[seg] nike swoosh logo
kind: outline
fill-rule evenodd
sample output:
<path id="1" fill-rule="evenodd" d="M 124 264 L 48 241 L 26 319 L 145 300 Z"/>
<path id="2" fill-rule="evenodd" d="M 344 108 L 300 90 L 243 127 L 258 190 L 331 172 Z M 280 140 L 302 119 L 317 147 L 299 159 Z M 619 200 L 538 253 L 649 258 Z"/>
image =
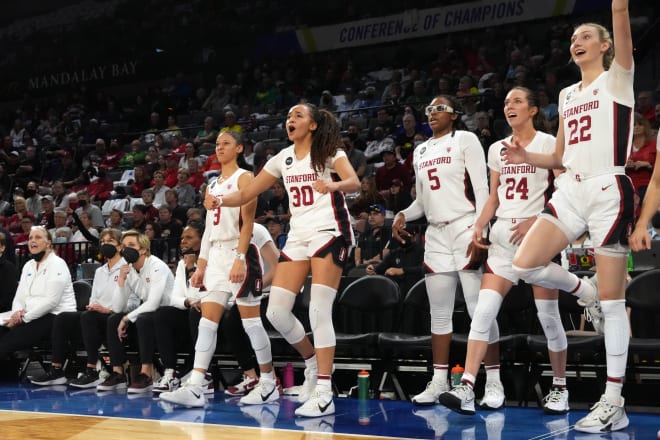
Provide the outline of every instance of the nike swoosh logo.
<path id="1" fill-rule="evenodd" d="M 193 391 L 191 391 L 191 393 L 194 397 L 195 395 L 195 398 L 199 399 L 200 398 L 200 394 L 198 394 Z"/>
<path id="2" fill-rule="evenodd" d="M 604 186 L 601 187 L 602 192 L 603 191 L 607 190 L 611 185 L 612 187 L 612 184 Z"/>
<path id="3" fill-rule="evenodd" d="M 319 402 L 318 407 L 322 414 L 323 413 L 324 413 L 332 402 L 332 400 L 331 400 L 323 406 L 322 406 Z"/>
<path id="4" fill-rule="evenodd" d="M 261 394 L 262 401 L 264 401 L 264 402 L 272 395 L 276 388 L 277 387 L 273 387 L 273 388 L 269 393 L 264 396 L 265 395 Z"/>

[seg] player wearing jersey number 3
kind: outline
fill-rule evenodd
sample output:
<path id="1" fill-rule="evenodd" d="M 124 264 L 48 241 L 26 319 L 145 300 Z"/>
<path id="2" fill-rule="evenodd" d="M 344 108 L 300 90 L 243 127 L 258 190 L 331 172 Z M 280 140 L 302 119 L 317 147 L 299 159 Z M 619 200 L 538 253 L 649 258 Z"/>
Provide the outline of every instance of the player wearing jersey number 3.
<path id="1" fill-rule="evenodd" d="M 566 167 L 566 172 L 557 179 L 557 187 L 546 208 L 524 239 L 514 258 L 513 267 L 516 274 L 529 283 L 571 292 L 593 313 L 601 313 L 606 352 L 607 376 L 605 392 L 587 415 L 576 423 L 575 430 L 583 432 L 596 433 L 623 429 L 629 424 L 621 394 L 626 367 L 630 331 L 625 306 L 625 293 L 628 246 L 627 235 L 632 228 L 634 195 L 632 183 L 625 173 L 625 165 L 631 149 L 634 103 L 632 42 L 627 0 L 613 0 L 612 5 L 613 39 L 604 27 L 591 23 L 578 26 L 572 35 L 570 49 L 572 60 L 580 69 L 581 81 L 562 90 L 559 97 L 560 122 L 554 154 L 531 153 L 516 142 L 506 144 L 507 149 L 503 154 L 507 163 L 526 163 L 545 168 Z M 595 247 L 598 289 L 588 280 L 581 280 L 550 260 L 585 231 L 589 232 Z"/>
<path id="2" fill-rule="evenodd" d="M 425 283 L 430 306 L 433 361 L 433 376 L 426 389 L 411 399 L 415 405 L 432 405 L 438 403 L 438 397 L 449 389 L 447 378 L 456 285 L 460 281 L 470 317 L 476 305 L 482 275 L 478 265 L 474 268 L 466 252 L 472 240 L 472 228 L 488 197 L 486 166 L 483 149 L 476 135 L 468 131 L 456 129 L 460 122 L 461 109 L 459 102 L 454 98 L 447 96 L 437 96 L 425 110 L 434 136 L 414 149 L 413 166 L 416 177 L 416 198 L 410 206 L 396 214 L 392 228 L 394 237 L 402 241 L 409 235 L 405 229 L 406 222 L 425 216 L 428 222 L 426 233 L 424 264 L 426 270 Z M 497 342 L 499 338 L 497 323 L 493 322 L 488 332 L 488 341 L 493 344 L 485 363 L 492 370 L 488 382 L 501 386 L 499 378 L 499 352 Z"/>
<path id="3" fill-rule="evenodd" d="M 332 319 L 332 308 L 349 248 L 355 244 L 344 194 L 359 190 L 360 182 L 344 151 L 339 134 L 339 127 L 333 114 L 305 102 L 292 107 L 287 115 L 286 126 L 289 139 L 294 143 L 269 160 L 253 182 L 235 193 L 216 198 L 206 198 L 206 208 L 217 206 L 239 206 L 267 190 L 281 178 L 288 193 L 291 218 L 287 242 L 281 253 L 270 293 L 267 316 L 271 323 L 300 354 L 306 360 L 305 378 L 298 400 L 305 403 L 294 412 L 297 416 L 314 417 L 333 414 L 335 410 L 331 385 L 331 377 L 336 343 Z M 312 278 L 309 316 L 314 338 L 314 347 L 306 336 L 302 325 L 292 312 L 296 295 L 302 287 L 311 268 Z"/>

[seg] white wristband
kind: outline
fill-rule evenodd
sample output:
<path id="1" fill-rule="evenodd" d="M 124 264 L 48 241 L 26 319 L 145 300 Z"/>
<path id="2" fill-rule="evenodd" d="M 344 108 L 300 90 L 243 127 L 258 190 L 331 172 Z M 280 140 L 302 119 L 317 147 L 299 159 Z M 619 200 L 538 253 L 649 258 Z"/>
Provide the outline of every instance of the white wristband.
<path id="1" fill-rule="evenodd" d="M 219 196 L 215 196 L 215 197 L 218 202 L 218 206 L 222 206 L 223 202 L 223 199 L 221 195 L 217 195 Z"/>
<path id="2" fill-rule="evenodd" d="M 246 259 L 246 255 L 244 253 L 236 252 L 235 255 L 235 259 L 241 261 L 245 261 Z"/>

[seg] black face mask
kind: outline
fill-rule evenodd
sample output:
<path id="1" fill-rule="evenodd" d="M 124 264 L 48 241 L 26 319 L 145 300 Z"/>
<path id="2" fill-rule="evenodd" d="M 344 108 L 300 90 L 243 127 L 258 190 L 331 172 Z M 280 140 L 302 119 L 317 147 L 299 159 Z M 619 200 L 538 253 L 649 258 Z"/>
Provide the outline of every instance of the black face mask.
<path id="1" fill-rule="evenodd" d="M 40 262 L 44 257 L 46 252 L 45 251 L 41 251 L 35 254 L 31 254 L 31 256 L 35 261 Z"/>
<path id="2" fill-rule="evenodd" d="M 79 200 L 78 203 L 79 206 L 82 207 L 88 206 L 87 205 L 87 200 Z"/>
<path id="3" fill-rule="evenodd" d="M 101 253 L 104 257 L 109 259 L 113 257 L 117 254 L 117 250 L 115 246 L 111 244 L 106 243 L 101 245 L 100 250 Z"/>
<path id="4" fill-rule="evenodd" d="M 134 263 L 138 260 L 140 255 L 138 251 L 132 248 L 127 247 L 122 250 L 121 254 L 126 261 L 126 262 L 130 264 Z"/>
<path id="5" fill-rule="evenodd" d="M 24 194 L 28 199 L 36 194 L 36 190 L 32 189 L 26 189 L 24 193 Z"/>
<path id="6" fill-rule="evenodd" d="M 348 133 L 349 140 L 350 139 L 352 140 L 350 141 L 354 141 L 358 138 L 358 134 L 356 133 L 350 132 L 352 133 Z"/>
<path id="7" fill-rule="evenodd" d="M 191 248 L 187 248 L 189 249 L 182 250 L 181 255 L 199 255 L 199 251 L 195 251 L 195 250 Z"/>

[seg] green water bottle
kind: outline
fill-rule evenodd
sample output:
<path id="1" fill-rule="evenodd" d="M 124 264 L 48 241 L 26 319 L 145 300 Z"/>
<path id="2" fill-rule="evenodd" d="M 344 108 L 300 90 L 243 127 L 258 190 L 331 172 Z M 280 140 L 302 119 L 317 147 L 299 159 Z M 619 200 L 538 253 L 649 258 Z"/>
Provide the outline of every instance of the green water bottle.
<path id="1" fill-rule="evenodd" d="M 358 399 L 369 399 L 370 380 L 369 371 L 363 370 L 358 373 Z"/>
<path id="2" fill-rule="evenodd" d="M 628 273 L 632 273 L 634 270 L 634 265 L 632 253 L 630 250 L 628 257 L 627 265 L 627 269 Z"/>

